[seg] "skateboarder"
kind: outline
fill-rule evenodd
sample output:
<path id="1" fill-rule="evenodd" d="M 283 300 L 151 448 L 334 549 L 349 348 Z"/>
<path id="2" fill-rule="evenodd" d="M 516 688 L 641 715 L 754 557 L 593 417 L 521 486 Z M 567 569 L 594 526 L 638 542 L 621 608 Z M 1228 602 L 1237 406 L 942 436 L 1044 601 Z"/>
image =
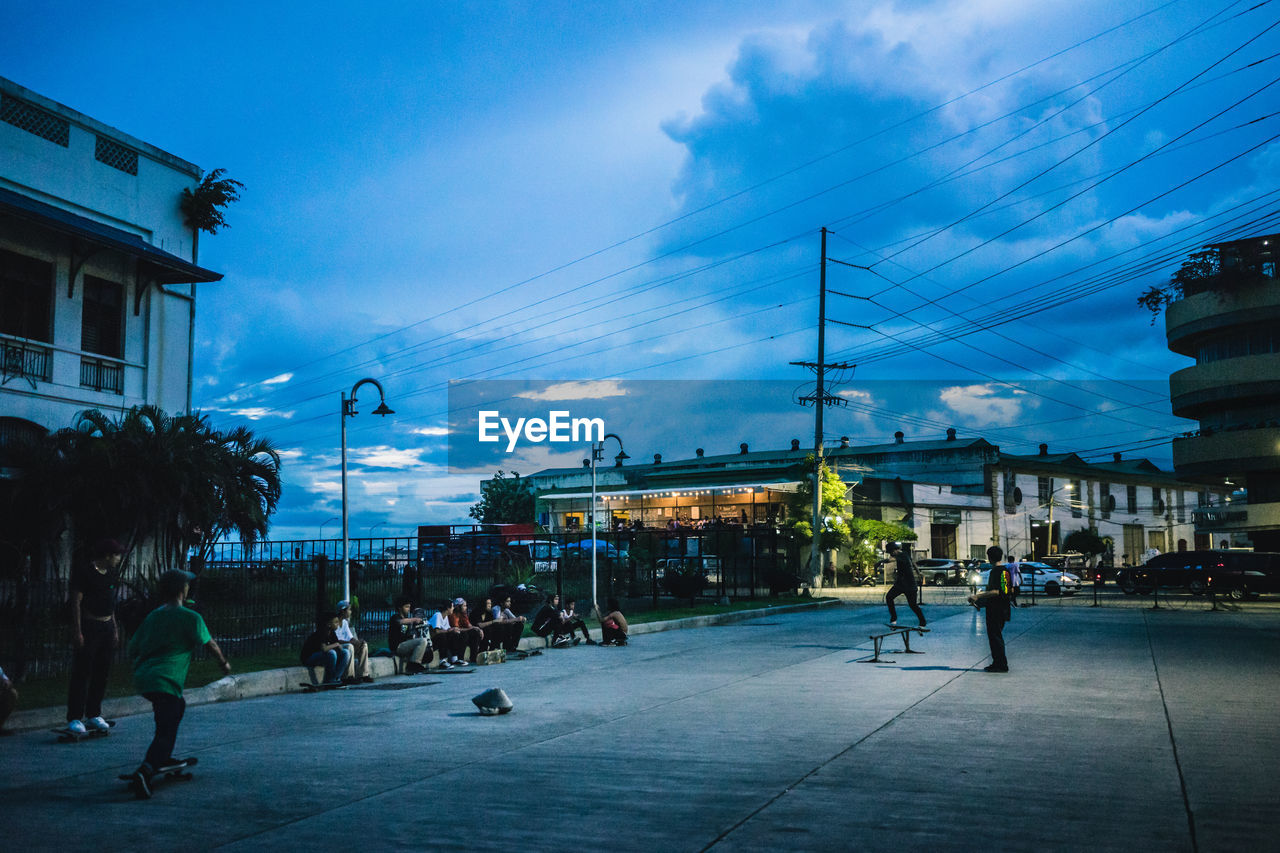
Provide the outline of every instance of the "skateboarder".
<path id="1" fill-rule="evenodd" d="M 183 689 L 193 652 L 203 645 L 218 662 L 224 675 L 231 672 L 230 663 L 210 634 L 200 614 L 183 606 L 192 574 L 179 570 L 168 570 L 157 581 L 156 594 L 165 602 L 146 617 L 129 643 L 128 651 L 133 663 L 135 688 L 154 706 L 155 734 L 143 761 L 133 775 L 132 783 L 139 796 L 150 797 L 151 779 L 156 769 L 174 764 L 173 751 L 179 726 L 185 711 Z"/>
<path id="2" fill-rule="evenodd" d="M 1003 550 L 998 545 L 987 549 L 988 561 L 992 564 L 986 591 L 969 596 L 969 602 L 976 608 L 986 610 L 986 628 L 993 663 L 983 669 L 987 672 L 1006 674 L 1009 670 L 1002 634 L 1004 625 L 1009 621 L 1011 614 L 1010 601 L 1013 587 L 1009 567 L 1002 564 Z"/>
<path id="3" fill-rule="evenodd" d="M 112 658 L 119 641 L 118 629 L 114 613 L 119 568 L 125 549 L 117 540 L 103 539 L 93 544 L 88 565 L 78 565 L 73 569 L 70 586 L 73 658 L 69 682 L 66 717 L 69 731 L 82 735 L 90 728 L 100 732 L 110 728 L 101 715 L 101 706 L 105 694 Z"/>
<path id="4" fill-rule="evenodd" d="M 909 607 L 917 617 L 919 626 L 923 628 L 927 625 L 927 621 L 917 602 L 917 593 L 919 582 L 916 567 L 908 551 L 899 543 L 893 542 L 890 546 L 890 555 L 895 561 L 896 565 L 894 582 L 886 594 L 885 599 L 889 612 L 890 624 L 896 626 L 897 621 L 894 599 L 899 595 L 905 596 Z"/>

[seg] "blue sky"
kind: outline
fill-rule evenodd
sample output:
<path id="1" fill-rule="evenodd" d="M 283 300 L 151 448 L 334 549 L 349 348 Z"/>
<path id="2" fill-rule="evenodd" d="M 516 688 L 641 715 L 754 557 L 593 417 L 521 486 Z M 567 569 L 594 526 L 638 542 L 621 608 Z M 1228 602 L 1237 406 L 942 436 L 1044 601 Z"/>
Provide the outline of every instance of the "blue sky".
<path id="1" fill-rule="evenodd" d="M 1055 450 L 1146 455 L 1167 466 L 1169 436 L 1195 426 L 1168 414 L 1166 376 L 1189 362 L 1166 351 L 1161 325 L 1134 304 L 1137 293 L 1169 276 L 1189 250 L 1217 239 L 1276 231 L 1277 111 L 1276 4 L 1220 0 L 783 2 L 250 4 L 4 3 L 0 6 L 0 74 L 184 158 L 245 182 L 242 200 L 226 213 L 232 228 L 201 240 L 201 264 L 225 273 L 224 282 L 200 288 L 195 404 L 221 424 L 248 423 L 283 449 L 287 492 L 272 537 L 314 536 L 338 511 L 338 394 L 366 375 L 381 380 L 396 416 L 349 420 L 352 533 L 407 534 L 416 524 L 461 521 L 493 466 L 447 469 L 448 381 L 465 379 L 578 380 L 680 379 L 730 383 L 740 396 L 692 393 L 613 428 L 638 460 L 811 440 L 811 414 L 780 392 L 806 380 L 789 362 L 815 358 L 820 226 L 832 228 L 829 273 L 827 355 L 859 364 L 842 387 L 862 408 L 828 412 L 828 440 L 889 441 L 899 428 L 912 438 L 941 438 L 948 425 L 1024 454 L 1044 440 Z M 501 464 L 527 473 L 547 465 L 578 464 L 585 448 L 545 449 Z"/>

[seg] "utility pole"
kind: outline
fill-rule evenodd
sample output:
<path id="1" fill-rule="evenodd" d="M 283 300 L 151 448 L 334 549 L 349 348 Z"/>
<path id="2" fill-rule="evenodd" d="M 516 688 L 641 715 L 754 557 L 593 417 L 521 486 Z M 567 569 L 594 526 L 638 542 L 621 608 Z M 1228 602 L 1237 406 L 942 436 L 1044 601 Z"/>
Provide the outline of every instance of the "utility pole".
<path id="1" fill-rule="evenodd" d="M 815 404 L 815 428 L 812 515 L 811 523 L 812 535 L 810 562 L 811 578 L 820 590 L 823 578 L 822 555 L 820 545 L 820 536 L 823 526 L 821 507 L 821 498 L 824 433 L 823 419 L 825 407 L 835 405 L 848 405 L 844 398 L 826 394 L 825 373 L 827 369 L 848 370 L 855 366 L 845 363 L 825 363 L 825 323 L 827 252 L 827 227 L 821 227 L 821 252 L 817 355 L 816 362 L 792 362 L 791 364 L 812 369 L 816 376 L 815 394 L 802 396 L 798 402 L 802 405 Z"/>

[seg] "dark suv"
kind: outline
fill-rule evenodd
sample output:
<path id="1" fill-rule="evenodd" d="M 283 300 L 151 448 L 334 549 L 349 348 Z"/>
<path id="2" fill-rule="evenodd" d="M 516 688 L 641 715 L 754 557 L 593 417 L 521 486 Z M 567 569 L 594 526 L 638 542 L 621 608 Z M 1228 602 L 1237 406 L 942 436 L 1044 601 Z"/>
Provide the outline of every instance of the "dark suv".
<path id="1" fill-rule="evenodd" d="M 1198 595 L 1210 590 L 1228 595 L 1237 601 L 1249 595 L 1280 590 L 1280 553 L 1218 550 L 1197 550 L 1160 554 L 1150 559 L 1145 565 L 1121 570 L 1116 580 L 1126 594 L 1149 593 L 1155 588 L 1184 588 Z"/>

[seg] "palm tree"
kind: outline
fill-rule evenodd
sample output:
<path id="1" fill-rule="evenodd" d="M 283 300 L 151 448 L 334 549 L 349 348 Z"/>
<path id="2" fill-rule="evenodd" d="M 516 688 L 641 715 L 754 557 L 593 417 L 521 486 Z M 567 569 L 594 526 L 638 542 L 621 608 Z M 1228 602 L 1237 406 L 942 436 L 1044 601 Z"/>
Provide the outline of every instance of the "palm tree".
<path id="1" fill-rule="evenodd" d="M 82 412 L 73 428 L 62 430 L 36 443 L 26 452 L 34 476 L 23 477 L 16 499 L 68 524 L 82 546 L 102 537 L 119 538 L 132 553 L 133 572 L 145 579 L 181 562 L 190 547 L 206 553 L 217 539 L 236 530 L 247 544 L 266 534 L 281 495 L 280 456 L 270 442 L 239 426 L 224 434 L 213 428 L 206 417 L 197 413 L 169 416 L 154 406 L 138 406 L 127 411 L 118 421 L 95 409 Z M 44 536 L 55 526 L 49 521 Z"/>

